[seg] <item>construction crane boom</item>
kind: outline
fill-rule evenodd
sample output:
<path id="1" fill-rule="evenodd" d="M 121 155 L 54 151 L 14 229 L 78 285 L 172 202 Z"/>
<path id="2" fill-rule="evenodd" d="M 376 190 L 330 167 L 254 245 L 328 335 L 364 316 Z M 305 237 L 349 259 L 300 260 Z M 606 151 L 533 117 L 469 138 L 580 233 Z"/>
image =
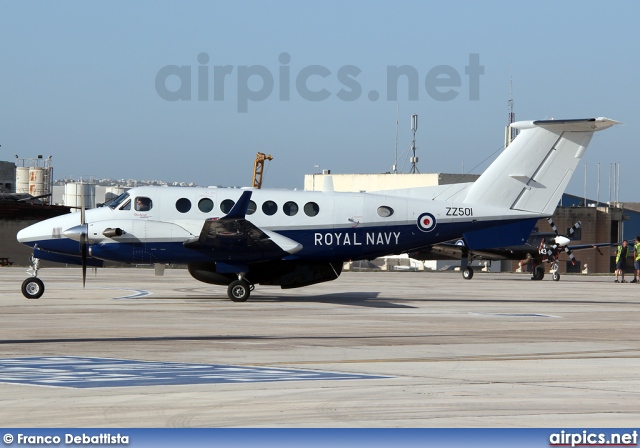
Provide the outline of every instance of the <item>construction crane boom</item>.
<path id="1" fill-rule="evenodd" d="M 262 185 L 262 177 L 264 168 L 264 164 L 265 160 L 271 160 L 274 158 L 270 155 L 263 154 L 265 153 L 258 152 L 255 159 L 254 166 L 252 184 L 254 188 L 260 189 Z"/>

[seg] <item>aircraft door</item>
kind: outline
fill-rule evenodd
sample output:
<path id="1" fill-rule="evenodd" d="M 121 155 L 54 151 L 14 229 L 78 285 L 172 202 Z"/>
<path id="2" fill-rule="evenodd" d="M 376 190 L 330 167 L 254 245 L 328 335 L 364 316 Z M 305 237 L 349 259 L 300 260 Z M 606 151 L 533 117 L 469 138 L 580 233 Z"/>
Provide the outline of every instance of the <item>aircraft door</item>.
<path id="1" fill-rule="evenodd" d="M 142 263 L 149 262 L 150 258 L 146 248 L 147 230 L 147 221 L 143 220 L 136 220 L 138 219 L 132 221 L 132 228 L 133 238 L 130 243 L 132 246 L 132 263 Z"/>

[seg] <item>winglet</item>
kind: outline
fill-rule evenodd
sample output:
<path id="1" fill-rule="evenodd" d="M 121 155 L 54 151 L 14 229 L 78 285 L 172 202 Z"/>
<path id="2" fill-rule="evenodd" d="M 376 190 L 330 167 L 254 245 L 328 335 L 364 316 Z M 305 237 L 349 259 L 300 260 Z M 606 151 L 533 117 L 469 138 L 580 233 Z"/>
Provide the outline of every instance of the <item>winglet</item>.
<path id="1" fill-rule="evenodd" d="M 221 220 L 244 219 L 246 215 L 250 201 L 252 193 L 251 191 L 245 191 L 227 215 L 221 218 Z"/>

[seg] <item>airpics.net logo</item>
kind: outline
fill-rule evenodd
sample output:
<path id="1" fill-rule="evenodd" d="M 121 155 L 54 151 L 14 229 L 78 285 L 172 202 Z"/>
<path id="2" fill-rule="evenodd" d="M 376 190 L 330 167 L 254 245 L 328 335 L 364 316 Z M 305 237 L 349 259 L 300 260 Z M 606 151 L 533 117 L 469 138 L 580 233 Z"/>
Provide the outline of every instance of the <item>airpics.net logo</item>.
<path id="1" fill-rule="evenodd" d="M 203 52 L 197 55 L 197 65 L 166 65 L 157 72 L 155 79 L 155 88 L 158 95 L 165 101 L 225 101 L 234 90 L 238 113 L 248 113 L 250 103 L 264 101 L 276 94 L 279 101 L 289 101 L 296 95 L 303 100 L 315 102 L 324 101 L 332 97 L 348 102 L 360 100 L 366 92 L 359 79 L 363 78 L 363 71 L 355 65 L 344 65 L 336 69 L 331 69 L 322 65 L 307 65 L 299 68 L 293 63 L 291 54 L 284 52 L 279 55 L 277 69 L 273 70 L 263 65 L 221 65 L 212 62 L 209 54 Z M 412 65 L 386 66 L 384 88 L 371 88 L 366 93 L 366 98 L 372 102 L 384 99 L 395 102 L 401 99 L 417 101 L 425 94 L 435 101 L 450 101 L 456 99 L 466 88 L 469 101 L 478 101 L 480 97 L 480 76 L 484 74 L 484 66 L 480 64 L 479 53 L 470 53 L 463 74 L 455 67 L 448 65 L 435 65 L 423 75 Z"/>

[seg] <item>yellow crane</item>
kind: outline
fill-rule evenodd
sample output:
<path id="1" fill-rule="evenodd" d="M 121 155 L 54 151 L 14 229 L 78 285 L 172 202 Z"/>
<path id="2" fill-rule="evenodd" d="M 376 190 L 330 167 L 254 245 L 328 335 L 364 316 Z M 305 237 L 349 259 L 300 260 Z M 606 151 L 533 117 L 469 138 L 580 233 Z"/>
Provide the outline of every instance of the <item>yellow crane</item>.
<path id="1" fill-rule="evenodd" d="M 265 160 L 271 160 L 274 158 L 270 155 L 267 155 L 258 151 L 254 164 L 252 186 L 255 188 L 260 189 L 262 184 L 262 177 L 264 168 L 264 164 Z"/>

